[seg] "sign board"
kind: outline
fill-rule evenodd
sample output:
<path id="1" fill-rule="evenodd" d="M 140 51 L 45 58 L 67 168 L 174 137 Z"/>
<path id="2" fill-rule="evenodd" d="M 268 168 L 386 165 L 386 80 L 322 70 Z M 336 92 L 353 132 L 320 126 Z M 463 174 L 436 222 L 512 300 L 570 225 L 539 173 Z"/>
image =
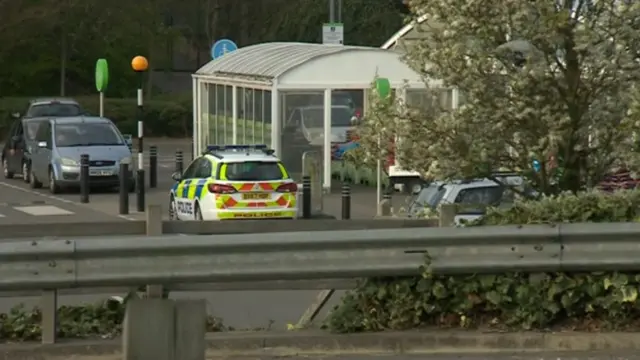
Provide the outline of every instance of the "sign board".
<path id="1" fill-rule="evenodd" d="M 95 78 L 96 88 L 98 92 L 103 92 L 107 89 L 109 75 L 108 70 L 108 64 L 106 59 L 101 58 L 97 60 L 96 65 L 95 74 Z"/>
<path id="2" fill-rule="evenodd" d="M 211 50 L 211 55 L 212 59 L 217 59 L 230 52 L 237 50 L 238 46 L 233 41 L 226 39 L 222 39 L 217 41 L 212 45 Z"/>
<path id="3" fill-rule="evenodd" d="M 323 44 L 340 45 L 344 45 L 344 27 L 342 23 L 323 23 L 322 34 Z"/>

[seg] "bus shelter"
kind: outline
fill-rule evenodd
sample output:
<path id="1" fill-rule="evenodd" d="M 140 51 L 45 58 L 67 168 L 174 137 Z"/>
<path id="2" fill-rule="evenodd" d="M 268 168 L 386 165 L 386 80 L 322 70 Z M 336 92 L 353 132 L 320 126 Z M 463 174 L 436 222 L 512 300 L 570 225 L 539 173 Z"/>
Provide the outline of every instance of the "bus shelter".
<path id="1" fill-rule="evenodd" d="M 421 76 L 401 61 L 401 55 L 393 51 L 378 48 L 300 43 L 264 43 L 241 48 L 211 61 L 198 70 L 193 76 L 193 119 L 194 153 L 199 153 L 209 144 L 265 144 L 272 147 L 296 180 L 300 180 L 303 170 L 303 158 L 315 154 L 320 159 L 322 187 L 326 190 L 331 190 L 332 144 L 344 142 L 355 117 L 366 116 L 366 94 L 376 75 L 389 79 L 392 89 L 407 86 L 411 88 L 425 88 Z"/>

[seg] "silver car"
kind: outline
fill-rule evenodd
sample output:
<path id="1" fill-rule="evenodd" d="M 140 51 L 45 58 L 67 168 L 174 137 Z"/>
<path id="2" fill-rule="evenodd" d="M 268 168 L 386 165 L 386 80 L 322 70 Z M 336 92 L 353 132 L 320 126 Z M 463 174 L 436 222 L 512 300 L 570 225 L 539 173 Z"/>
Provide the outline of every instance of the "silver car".
<path id="1" fill-rule="evenodd" d="M 29 182 L 32 188 L 42 187 L 42 183 L 47 183 L 51 193 L 57 193 L 66 188 L 80 187 L 80 159 L 83 154 L 89 155 L 90 165 L 90 187 L 117 187 L 119 183 L 119 168 L 121 163 L 131 164 L 131 152 L 128 144 L 124 137 L 110 120 L 104 118 L 79 116 L 74 117 L 50 119 L 39 126 L 36 135 L 37 145 L 31 155 L 30 177 Z M 129 172 L 129 184 L 133 184 L 131 166 Z"/>

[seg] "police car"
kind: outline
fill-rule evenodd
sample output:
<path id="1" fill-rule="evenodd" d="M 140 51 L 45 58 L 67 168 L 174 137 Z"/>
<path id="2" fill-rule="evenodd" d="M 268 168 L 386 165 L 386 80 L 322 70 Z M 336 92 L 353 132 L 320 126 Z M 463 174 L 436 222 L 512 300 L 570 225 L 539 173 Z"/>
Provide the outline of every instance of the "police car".
<path id="1" fill-rule="evenodd" d="M 297 217 L 298 210 L 296 205 L 297 185 L 290 177 L 282 163 L 266 145 L 232 145 L 218 146 L 210 145 L 205 153 L 193 161 L 182 174 L 174 173 L 173 178 L 176 182 L 170 193 L 169 217 L 173 220 L 213 220 L 270 218 L 292 219 Z"/>

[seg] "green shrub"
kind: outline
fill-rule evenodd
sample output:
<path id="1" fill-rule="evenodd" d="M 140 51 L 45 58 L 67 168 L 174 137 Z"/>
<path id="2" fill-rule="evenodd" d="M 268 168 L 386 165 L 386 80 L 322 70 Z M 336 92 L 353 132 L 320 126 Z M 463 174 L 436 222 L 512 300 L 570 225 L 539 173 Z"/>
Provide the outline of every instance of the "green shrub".
<path id="1" fill-rule="evenodd" d="M 152 100 L 144 102 L 144 116 L 143 116 L 145 136 L 166 137 L 187 137 L 192 136 L 192 107 L 191 102 L 179 97 L 175 100 Z M 137 102 L 135 98 L 120 99 L 108 97 L 105 101 L 105 116 L 113 121 L 123 133 L 130 134 L 136 136 L 137 132 L 138 113 Z M 0 98 L 0 136 L 5 137 L 13 120 L 11 114 L 17 112 L 23 113 L 26 109 L 30 98 L 6 98 Z M 95 115 L 99 115 L 99 99 L 97 94 L 88 98 L 88 96 L 75 98 L 86 110 Z"/>
<path id="2" fill-rule="evenodd" d="M 58 322 L 57 335 L 62 338 L 85 338 L 97 336 L 106 337 L 112 337 L 121 334 L 125 311 L 125 304 L 114 300 L 93 305 L 71 306 L 63 306 L 58 309 Z M 0 341 L 24 341 L 39 340 L 41 336 L 41 326 L 42 316 L 39 308 L 28 309 L 19 304 L 7 313 L 0 314 Z M 208 316 L 207 321 L 207 331 L 222 331 L 227 330 L 219 318 Z"/>
<path id="3" fill-rule="evenodd" d="M 503 330 L 542 330 L 552 328 L 574 329 L 587 331 L 638 328 L 640 321 L 640 303 L 637 298 L 640 285 L 640 273 L 505 273 L 494 275 L 466 275 L 446 276 L 429 273 L 428 261 L 420 276 L 414 277 L 366 279 L 344 297 L 342 303 L 333 310 L 327 319 L 326 326 L 334 332 L 401 330 L 432 326 L 462 328 L 488 327 Z M 510 209 L 490 209 L 486 217 L 468 226 L 573 222 L 625 222 L 637 220 L 640 206 L 640 191 L 625 191 L 612 194 L 594 192 L 576 195 L 564 194 L 551 198 L 518 203 Z"/>

